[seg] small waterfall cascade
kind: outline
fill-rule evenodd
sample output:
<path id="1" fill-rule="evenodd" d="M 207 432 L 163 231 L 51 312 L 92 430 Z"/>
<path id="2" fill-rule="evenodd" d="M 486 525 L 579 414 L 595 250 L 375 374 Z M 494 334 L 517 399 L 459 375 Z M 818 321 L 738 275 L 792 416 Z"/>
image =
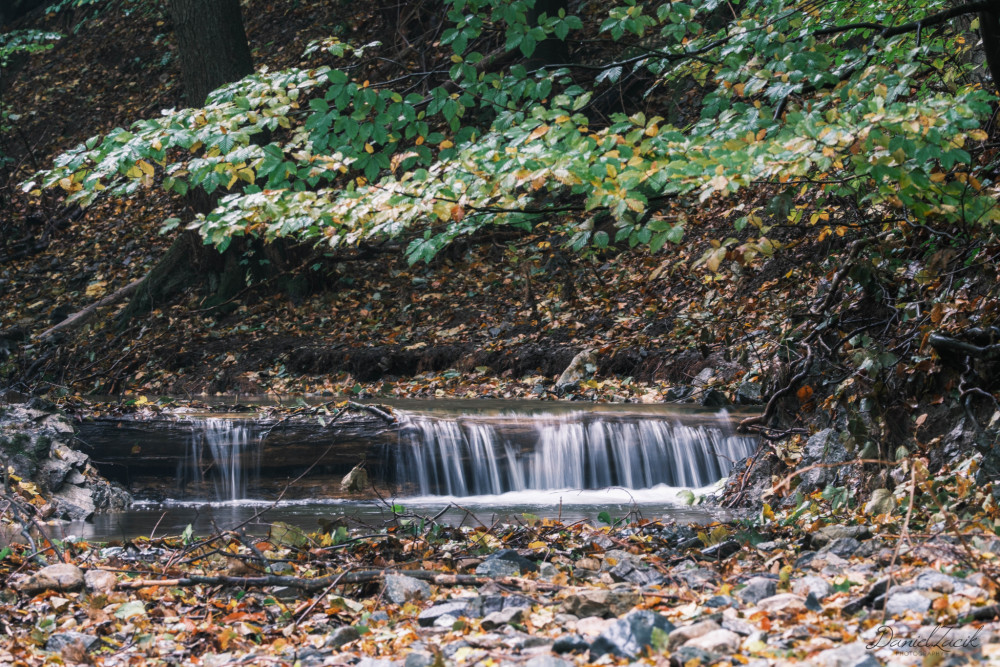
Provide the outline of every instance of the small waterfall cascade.
<path id="1" fill-rule="evenodd" d="M 191 420 L 191 433 L 184 461 L 180 464 L 177 477 L 182 491 L 187 495 L 197 495 L 203 497 L 213 492 L 215 501 L 234 501 L 248 498 L 248 487 L 259 480 L 261 459 L 261 438 L 253 433 L 248 421 L 218 418 Z"/>
<path id="2" fill-rule="evenodd" d="M 735 463 L 751 455 L 756 445 L 756 439 L 733 435 L 728 415 L 723 411 L 715 422 L 685 424 L 677 418 L 586 413 L 525 415 L 501 418 L 481 418 L 474 415 L 453 418 L 407 415 L 395 453 L 395 482 L 405 490 L 425 495 L 471 496 L 500 494 L 511 491 L 621 487 L 640 490 L 660 485 L 694 488 L 707 486 L 728 475 Z"/>

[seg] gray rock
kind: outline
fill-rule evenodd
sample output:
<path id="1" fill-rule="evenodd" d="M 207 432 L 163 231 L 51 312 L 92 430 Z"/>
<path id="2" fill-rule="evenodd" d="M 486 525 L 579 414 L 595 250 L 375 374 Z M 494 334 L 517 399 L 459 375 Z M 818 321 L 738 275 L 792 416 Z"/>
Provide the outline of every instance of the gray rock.
<path id="1" fill-rule="evenodd" d="M 747 581 L 746 587 L 737 592 L 737 596 L 746 604 L 755 605 L 761 600 L 775 595 L 777 583 L 774 579 L 763 577 L 754 577 Z"/>
<path id="2" fill-rule="evenodd" d="M 60 563 L 42 568 L 37 572 L 14 582 L 13 587 L 20 592 L 31 595 L 48 590 L 67 591 L 77 590 L 83 587 L 84 579 L 82 570 L 71 564 Z"/>
<path id="3" fill-rule="evenodd" d="M 340 484 L 341 490 L 346 493 L 355 493 L 367 490 L 371 486 L 367 472 L 363 466 L 363 464 L 359 464 L 352 469 L 348 474 L 343 477 Z"/>
<path id="4" fill-rule="evenodd" d="M 534 572 L 538 571 L 538 566 L 532 561 L 522 556 L 516 551 L 512 549 L 504 549 L 495 552 L 486 558 L 484 562 L 497 561 L 509 562 L 515 564 L 521 573 Z"/>
<path id="5" fill-rule="evenodd" d="M 702 635 L 721 629 L 718 623 L 712 620 L 705 620 L 693 624 L 677 628 L 668 634 L 668 648 L 672 649 Z"/>
<path id="6" fill-rule="evenodd" d="M 521 622 L 524 614 L 524 609 L 515 607 L 493 612 L 484 617 L 481 622 L 481 627 L 485 630 L 490 630 L 512 624 L 516 624 Z"/>
<path id="7" fill-rule="evenodd" d="M 730 596 L 717 595 L 708 599 L 704 604 L 706 607 L 715 608 L 724 607 L 728 606 L 733 607 L 737 606 L 737 601 Z"/>
<path id="8" fill-rule="evenodd" d="M 736 402 L 741 405 L 755 405 L 763 403 L 761 384 L 754 382 L 743 382 L 738 387 L 736 391 Z"/>
<path id="9" fill-rule="evenodd" d="M 545 562 L 538 564 L 539 570 L 539 578 L 545 580 L 552 580 L 558 573 L 557 568 L 552 563 Z"/>
<path id="10" fill-rule="evenodd" d="M 93 592 L 103 593 L 107 594 L 114 590 L 117 584 L 117 578 L 114 573 L 104 570 L 97 570 L 94 569 L 85 571 L 84 580 L 87 589 Z"/>
<path id="11" fill-rule="evenodd" d="M 330 633 L 324 643 L 327 648 L 338 648 L 343 645 L 360 638 L 360 634 L 358 630 L 352 626 L 341 626 Z"/>
<path id="12" fill-rule="evenodd" d="M 721 624 L 723 628 L 742 636 L 749 636 L 758 631 L 757 628 L 748 622 L 740 618 L 734 617 L 724 617 Z"/>
<path id="13" fill-rule="evenodd" d="M 900 616 L 909 611 L 917 613 L 924 613 L 930 608 L 931 600 L 919 592 L 914 591 L 912 592 L 894 592 L 889 594 L 886 602 L 885 609 L 886 613 L 890 616 Z"/>
<path id="14" fill-rule="evenodd" d="M 66 461 L 57 459 L 48 459 L 43 462 L 39 468 L 37 478 L 42 488 L 50 492 L 57 491 L 62 487 L 64 482 L 73 469 L 70 463 Z"/>
<path id="15" fill-rule="evenodd" d="M 96 509 L 92 489 L 73 485 L 65 485 L 51 496 L 56 503 L 62 515 L 71 520 L 86 520 L 92 516 Z"/>
<path id="16" fill-rule="evenodd" d="M 709 388 L 703 392 L 699 401 L 701 405 L 705 407 L 716 408 L 728 406 L 730 404 L 728 398 L 725 393 L 717 389 Z"/>
<path id="17" fill-rule="evenodd" d="M 825 545 L 819 552 L 821 554 L 832 553 L 842 558 L 848 558 L 857 551 L 861 544 L 858 540 L 852 537 L 842 537 L 834 540 Z"/>
<path id="18" fill-rule="evenodd" d="M 811 593 L 815 595 L 818 599 L 823 599 L 829 595 L 831 587 L 829 583 L 824 579 L 817 576 L 810 575 L 798 579 L 792 582 L 792 591 L 796 594 L 803 596 L 807 596 Z"/>
<path id="19" fill-rule="evenodd" d="M 660 614 L 647 610 L 637 610 L 612 623 L 593 643 L 590 648 L 590 661 L 609 653 L 615 656 L 636 659 L 651 643 L 654 628 L 669 634 L 676 627 Z"/>
<path id="20" fill-rule="evenodd" d="M 690 639 L 685 645 L 704 650 L 711 653 L 730 654 L 737 652 L 740 648 L 741 642 L 740 636 L 730 630 L 722 629 L 716 629 L 697 637 Z"/>
<path id="21" fill-rule="evenodd" d="M 620 616 L 634 607 L 640 600 L 640 596 L 636 592 L 625 590 L 588 589 L 569 596 L 563 601 L 563 611 L 581 618 L 592 616 L 597 616 L 607 618 Z"/>
<path id="22" fill-rule="evenodd" d="M 884 514 L 888 514 L 895 510 L 896 504 L 892 492 L 887 489 L 881 488 L 874 491 L 869 501 L 865 506 L 864 511 L 865 515 L 874 516 Z"/>
<path id="23" fill-rule="evenodd" d="M 404 663 L 404 667 L 430 667 L 434 662 L 434 656 L 429 653 L 421 651 L 415 651 L 409 653 L 406 657 Z"/>
<path id="24" fill-rule="evenodd" d="M 692 646 L 683 646 L 670 653 L 670 663 L 671 667 L 685 667 L 688 665 L 712 665 L 722 659 L 722 656 L 708 652 L 702 649 Z"/>
<path id="25" fill-rule="evenodd" d="M 431 592 L 430 586 L 425 582 L 408 576 L 396 574 L 391 574 L 386 576 L 385 581 L 385 594 L 394 604 L 401 605 L 409 601 L 416 600 L 425 600 L 430 598 Z"/>
<path id="26" fill-rule="evenodd" d="M 804 448 L 800 465 L 802 468 L 817 463 L 840 463 L 848 460 L 848 454 L 836 430 L 828 428 L 816 433 L 809 438 Z M 838 476 L 838 468 L 833 467 L 815 468 L 802 473 L 800 477 L 802 481 L 800 488 L 804 491 L 820 488 L 836 480 Z"/>
<path id="27" fill-rule="evenodd" d="M 548 655 L 540 655 L 534 657 L 522 664 L 526 667 L 574 667 L 574 663 L 568 661 L 564 659 Z"/>
<path id="28" fill-rule="evenodd" d="M 453 629 L 455 625 L 459 620 L 459 618 L 451 614 L 444 614 L 434 619 L 433 627 L 449 629 Z"/>
<path id="29" fill-rule="evenodd" d="M 394 660 L 365 657 L 355 664 L 354 667 L 404 667 L 404 660 Z"/>
<path id="30" fill-rule="evenodd" d="M 805 598 L 791 593 L 781 593 L 760 600 L 757 604 L 759 610 L 775 613 L 779 612 L 790 613 L 796 613 L 806 611 Z"/>
<path id="31" fill-rule="evenodd" d="M 586 379 L 589 373 L 596 369 L 597 359 L 595 354 L 592 350 L 586 349 L 577 354 L 556 381 L 556 387 L 558 391 L 565 391 L 574 388 L 582 381 Z"/>
<path id="32" fill-rule="evenodd" d="M 705 548 L 700 551 L 701 555 L 710 559 L 724 559 L 740 551 L 741 547 L 738 541 L 733 540 L 729 540 Z"/>
<path id="33" fill-rule="evenodd" d="M 866 647 L 863 642 L 856 642 L 846 645 L 826 650 L 818 654 L 815 658 L 816 664 L 821 667 L 879 667 L 879 662 Z"/>
<path id="34" fill-rule="evenodd" d="M 965 587 L 962 582 L 951 576 L 932 570 L 928 570 L 921 573 L 914 582 L 914 586 L 921 590 L 933 591 L 950 594 L 957 588 Z"/>
<path id="35" fill-rule="evenodd" d="M 418 617 L 418 624 L 423 627 L 429 627 L 434 625 L 439 618 L 446 615 L 454 618 L 463 617 L 473 617 L 478 615 L 475 610 L 468 601 L 452 601 L 436 605 L 420 613 Z"/>
<path id="36" fill-rule="evenodd" d="M 665 580 L 664 576 L 654 569 L 647 567 L 643 567 L 637 564 L 631 559 L 621 560 L 613 567 L 609 571 L 610 576 L 616 581 L 623 581 L 635 584 L 639 586 L 648 585 L 662 585 Z"/>
<path id="37" fill-rule="evenodd" d="M 89 651 L 99 643 L 99 638 L 93 635 L 77 632 L 59 632 L 51 635 L 48 639 L 45 646 L 45 651 L 56 652 L 60 652 L 64 647 L 75 644 L 82 644 L 85 651 Z"/>
<path id="38" fill-rule="evenodd" d="M 556 653 L 576 653 L 585 651 L 589 649 L 590 643 L 582 636 L 575 634 L 568 634 L 556 639 L 552 646 L 552 651 Z"/>
<path id="39" fill-rule="evenodd" d="M 479 576 L 497 578 L 517 576 L 521 574 L 521 570 L 517 563 L 505 560 L 493 559 L 487 559 L 476 567 L 475 574 Z"/>

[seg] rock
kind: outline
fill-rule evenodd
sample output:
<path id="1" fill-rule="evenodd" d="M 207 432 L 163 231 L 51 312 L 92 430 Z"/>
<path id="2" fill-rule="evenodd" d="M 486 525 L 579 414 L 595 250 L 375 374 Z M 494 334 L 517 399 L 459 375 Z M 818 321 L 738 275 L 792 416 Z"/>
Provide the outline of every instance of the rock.
<path id="1" fill-rule="evenodd" d="M 363 463 L 354 467 L 342 480 L 340 486 L 342 491 L 346 493 L 356 493 L 364 491 L 370 487 L 370 483 L 368 475 Z"/>
<path id="2" fill-rule="evenodd" d="M 669 634 L 676 627 L 660 614 L 647 610 L 640 610 L 632 612 L 614 622 L 591 644 L 589 657 L 591 661 L 609 653 L 615 656 L 636 659 L 652 643 L 653 629 Z"/>
<path id="3" fill-rule="evenodd" d="M 581 570 L 594 571 L 599 571 L 601 568 L 601 562 L 595 558 L 589 557 L 585 557 L 578 560 L 574 565 L 574 567 Z"/>
<path id="4" fill-rule="evenodd" d="M 795 613 L 807 611 L 806 610 L 804 597 L 789 593 L 782 593 L 762 599 L 756 605 L 758 610 L 776 613 L 782 612 L 787 613 Z"/>
<path id="5" fill-rule="evenodd" d="M 918 614 L 926 612 L 930 608 L 931 602 L 929 598 L 917 591 L 911 592 L 898 592 L 889 594 L 886 602 L 885 609 L 888 616 L 901 616 L 910 611 Z"/>
<path id="6" fill-rule="evenodd" d="M 700 404 L 705 407 L 716 408 L 724 407 L 730 404 L 729 400 L 725 393 L 717 389 L 709 388 L 701 393 Z"/>
<path id="7" fill-rule="evenodd" d="M 620 560 L 615 566 L 610 569 L 609 573 L 615 581 L 623 581 L 635 584 L 639 586 L 650 585 L 661 585 L 665 580 L 664 576 L 654 569 L 647 567 L 641 567 L 632 560 Z"/>
<path id="8" fill-rule="evenodd" d="M 563 602 L 562 610 L 581 618 L 590 616 L 611 617 L 618 617 L 630 610 L 640 602 L 640 597 L 636 592 L 625 590 L 589 589 L 568 596 Z"/>
<path id="9" fill-rule="evenodd" d="M 481 622 L 481 627 L 485 630 L 490 630 L 512 624 L 517 624 L 521 622 L 524 614 L 524 609 L 515 607 L 493 612 L 487 615 Z"/>
<path id="10" fill-rule="evenodd" d="M 385 595 L 395 604 L 400 605 L 413 600 L 425 600 L 430 598 L 431 592 L 430 586 L 425 582 L 405 575 L 391 574 L 385 577 Z"/>
<path id="11" fill-rule="evenodd" d="M 729 540 L 705 548 L 700 551 L 701 555 L 710 559 L 725 559 L 741 550 L 739 542 L 733 540 Z"/>
<path id="12" fill-rule="evenodd" d="M 707 600 L 704 604 L 707 607 L 713 608 L 726 607 L 733 607 L 737 606 L 737 601 L 733 598 L 729 596 L 715 595 Z"/>
<path id="13" fill-rule="evenodd" d="M 568 661 L 564 659 L 548 655 L 540 655 L 534 657 L 523 663 L 524 667 L 574 667 L 574 663 Z"/>
<path id="14" fill-rule="evenodd" d="M 475 574 L 479 576 L 497 578 L 517 576 L 521 574 L 519 566 L 515 563 L 507 560 L 487 559 L 476 567 Z"/>
<path id="15" fill-rule="evenodd" d="M 805 607 L 810 611 L 819 612 L 823 610 L 823 608 L 819 601 L 817 597 L 813 592 L 809 592 L 806 596 L 804 602 Z"/>
<path id="16" fill-rule="evenodd" d="M 45 647 L 45 651 L 56 652 L 60 652 L 66 647 L 72 645 L 82 645 L 83 651 L 88 651 L 95 647 L 99 642 L 98 636 L 77 632 L 59 632 L 51 635 L 46 642 Z"/>
<path id="17" fill-rule="evenodd" d="M 355 663 L 354 667 L 404 667 L 404 660 L 395 660 L 364 657 L 359 662 Z"/>
<path id="18" fill-rule="evenodd" d="M 879 667 L 880 663 L 865 646 L 864 642 L 856 642 L 823 651 L 814 658 L 815 664 L 821 667 Z"/>
<path id="19" fill-rule="evenodd" d="M 606 619 L 596 616 L 592 616 L 580 619 L 572 626 L 577 633 L 589 638 L 595 638 L 605 631 L 611 624 L 613 620 Z"/>
<path id="20" fill-rule="evenodd" d="M 117 584 L 117 578 L 114 573 L 104 570 L 92 570 L 85 571 L 84 578 L 84 582 L 87 589 L 93 592 L 107 594 L 114 590 Z"/>
<path id="21" fill-rule="evenodd" d="M 585 651 L 589 649 L 590 643 L 582 636 L 575 634 L 568 634 L 556 639 L 552 646 L 552 651 L 559 654 L 568 653 L 577 653 Z"/>
<path id="22" fill-rule="evenodd" d="M 919 589 L 949 594 L 955 591 L 956 583 L 958 587 L 964 587 L 963 583 L 948 575 L 932 570 L 927 570 L 918 575 L 912 584 Z"/>
<path id="23" fill-rule="evenodd" d="M 73 485 L 65 485 L 51 496 L 56 503 L 62 515 L 71 520 L 85 520 L 91 517 L 96 509 L 92 489 Z"/>
<path id="24" fill-rule="evenodd" d="M 776 592 L 777 582 L 773 579 L 762 577 L 754 577 L 746 582 L 746 586 L 735 594 L 745 603 L 751 605 L 757 604 L 761 600 L 773 596 Z"/>
<path id="25" fill-rule="evenodd" d="M 730 630 L 722 629 L 717 629 L 697 637 L 690 639 L 685 645 L 706 651 L 728 655 L 736 652 L 740 649 L 741 643 L 740 636 Z"/>
<path id="26" fill-rule="evenodd" d="M 714 369 L 711 367 L 706 367 L 701 370 L 693 379 L 691 383 L 695 388 L 701 389 L 707 386 L 711 381 L 715 373 Z"/>
<path id="27" fill-rule="evenodd" d="M 841 463 L 848 460 L 848 454 L 836 430 L 828 428 L 817 432 L 810 437 L 804 447 L 800 464 L 800 469 L 816 463 Z M 803 492 L 821 487 L 838 479 L 838 467 L 824 467 L 805 471 L 800 476 L 802 482 L 800 486 Z"/>
<path id="28" fill-rule="evenodd" d="M 762 391 L 761 384 L 754 382 L 743 382 L 736 388 L 736 402 L 740 405 L 757 405 L 763 403 Z"/>
<path id="29" fill-rule="evenodd" d="M 693 646 L 683 646 L 670 654 L 670 663 L 671 667 L 687 667 L 690 665 L 712 665 L 721 660 L 722 656 L 710 653 Z"/>
<path id="30" fill-rule="evenodd" d="M 433 627 L 449 629 L 454 629 L 455 624 L 459 621 L 458 617 L 451 614 L 443 614 L 435 619 L 433 623 Z"/>
<path id="31" fill-rule="evenodd" d="M 516 551 L 512 549 L 504 549 L 495 552 L 486 558 L 483 564 L 493 561 L 497 561 L 515 564 L 520 573 L 534 572 L 538 570 L 538 566 L 532 561 L 522 556 Z"/>
<path id="32" fill-rule="evenodd" d="M 822 599 L 828 596 L 830 592 L 830 585 L 825 579 L 813 575 L 809 575 L 792 581 L 792 590 L 796 595 L 806 596 L 811 593 L 815 595 L 818 599 Z"/>
<path id="33" fill-rule="evenodd" d="M 893 494 L 887 489 L 881 488 L 874 491 L 869 501 L 865 506 L 864 513 L 870 516 L 875 516 L 885 514 L 889 514 L 895 510 L 896 504 Z"/>
<path id="34" fill-rule="evenodd" d="M 557 568 L 552 563 L 544 562 L 539 565 L 539 578 L 547 581 L 553 579 L 558 573 Z"/>
<path id="35" fill-rule="evenodd" d="M 37 480 L 44 490 L 51 492 L 59 490 L 73 469 L 70 463 L 66 461 L 57 459 L 48 459 L 40 465 L 37 475 Z"/>
<path id="36" fill-rule="evenodd" d="M 323 645 L 328 648 L 338 648 L 346 644 L 359 638 L 360 634 L 358 630 L 352 626 L 342 626 L 332 631 L 327 637 Z"/>
<path id="37" fill-rule="evenodd" d="M 76 590 L 84 586 L 83 572 L 78 567 L 68 564 L 56 564 L 42 568 L 34 574 L 13 583 L 13 587 L 20 592 L 31 595 L 48 590 L 67 591 Z"/>
<path id="38" fill-rule="evenodd" d="M 852 537 L 842 537 L 834 540 L 825 545 L 818 553 L 823 554 L 832 553 L 842 558 L 848 558 L 856 552 L 861 545 L 859 541 Z"/>
<path id="39" fill-rule="evenodd" d="M 592 350 L 586 349 L 577 354 L 556 381 L 556 390 L 562 392 L 575 388 L 579 383 L 586 379 L 589 374 L 596 371 L 597 358 L 595 354 Z"/>
<path id="40" fill-rule="evenodd" d="M 408 654 L 407 655 L 404 662 L 404 667 L 430 667 L 435 661 L 434 656 L 429 653 L 421 651 L 415 651 Z"/>
<path id="41" fill-rule="evenodd" d="M 724 629 L 729 630 L 741 636 L 749 636 L 758 631 L 757 628 L 748 622 L 740 618 L 733 616 L 727 616 L 723 618 L 721 625 Z"/>
<path id="42" fill-rule="evenodd" d="M 677 628 L 668 634 L 668 648 L 672 649 L 702 635 L 721 629 L 717 622 L 710 620 L 706 620 L 689 625 Z"/>
<path id="43" fill-rule="evenodd" d="M 857 525 L 828 525 L 813 533 L 810 539 L 810 547 L 813 549 L 819 549 L 831 542 L 838 539 L 845 538 L 853 538 L 857 540 L 863 540 L 868 538 L 871 534 L 867 526 Z"/>
<path id="44" fill-rule="evenodd" d="M 447 615 L 455 618 L 464 616 L 467 617 L 473 617 L 478 615 L 475 609 L 471 607 L 469 602 L 465 601 L 451 601 L 436 605 L 421 612 L 418 617 L 418 624 L 423 627 L 428 627 L 433 626 L 440 617 Z"/>

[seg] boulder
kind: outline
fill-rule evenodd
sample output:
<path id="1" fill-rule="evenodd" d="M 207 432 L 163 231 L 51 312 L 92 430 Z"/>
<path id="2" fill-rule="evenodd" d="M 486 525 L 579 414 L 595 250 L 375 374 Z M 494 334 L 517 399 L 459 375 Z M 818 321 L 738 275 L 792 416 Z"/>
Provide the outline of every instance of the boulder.
<path id="1" fill-rule="evenodd" d="M 422 600 L 429 599 L 431 594 L 430 586 L 425 582 L 408 576 L 396 574 L 391 574 L 386 576 L 385 581 L 385 594 L 394 604 L 401 605 L 412 600 Z"/>
<path id="2" fill-rule="evenodd" d="M 631 659 L 637 659 L 652 643 L 654 628 L 667 635 L 676 627 L 660 614 L 647 610 L 637 610 L 612 623 L 593 643 L 590 648 L 590 660 L 593 661 L 606 654 Z"/>
<path id="3" fill-rule="evenodd" d="M 65 591 L 79 590 L 84 584 L 84 576 L 82 570 L 74 565 L 61 563 L 41 568 L 38 572 L 20 579 L 12 584 L 15 589 L 23 593 L 31 595 L 48 590 Z"/>
<path id="4" fill-rule="evenodd" d="M 364 491 L 370 487 L 370 483 L 368 475 L 363 463 L 354 467 L 342 480 L 340 485 L 343 492 L 348 493 L 356 493 Z"/>
<path id="5" fill-rule="evenodd" d="M 556 387 L 557 391 L 563 392 L 574 388 L 596 370 L 597 359 L 593 350 L 585 349 L 577 354 L 556 381 Z"/>

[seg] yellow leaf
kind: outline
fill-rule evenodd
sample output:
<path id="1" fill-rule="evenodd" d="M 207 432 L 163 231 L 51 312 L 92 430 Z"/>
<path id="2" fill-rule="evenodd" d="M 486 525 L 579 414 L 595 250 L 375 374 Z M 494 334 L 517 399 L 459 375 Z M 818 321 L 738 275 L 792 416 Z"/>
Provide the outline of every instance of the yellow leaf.
<path id="1" fill-rule="evenodd" d="M 153 175 L 155 170 L 153 166 L 144 160 L 141 160 L 136 163 L 142 173 L 149 175 Z"/>
<path id="2" fill-rule="evenodd" d="M 448 140 L 445 140 L 440 143 L 440 148 L 444 149 L 448 149 L 453 147 L 454 145 L 452 141 Z"/>
<path id="3" fill-rule="evenodd" d="M 545 549 L 549 545 L 542 541 L 536 541 L 529 544 L 528 547 L 533 550 Z"/>
<path id="4" fill-rule="evenodd" d="M 365 152 L 371 154 L 374 152 L 374 148 L 371 143 L 366 143 L 364 147 Z"/>
<path id="5" fill-rule="evenodd" d="M 531 132 L 527 140 L 529 142 L 534 140 L 546 134 L 549 129 L 549 125 L 541 125 Z"/>
<path id="6" fill-rule="evenodd" d="M 762 509 L 762 516 L 767 520 L 774 520 L 775 516 L 774 512 L 769 504 L 765 503 Z"/>

